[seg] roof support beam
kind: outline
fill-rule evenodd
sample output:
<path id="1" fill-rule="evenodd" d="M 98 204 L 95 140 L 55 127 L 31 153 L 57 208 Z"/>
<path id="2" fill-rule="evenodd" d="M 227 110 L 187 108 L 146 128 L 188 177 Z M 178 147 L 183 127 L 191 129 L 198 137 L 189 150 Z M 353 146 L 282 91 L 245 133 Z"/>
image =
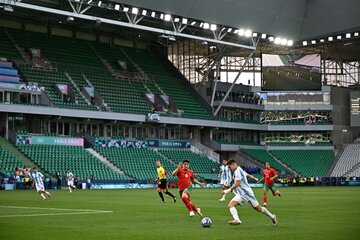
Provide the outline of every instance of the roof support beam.
<path id="1" fill-rule="evenodd" d="M 74 17 L 86 20 L 93 21 L 99 20 L 103 23 L 124 27 L 127 27 L 145 31 L 155 32 L 156 33 L 168 35 L 172 35 L 176 37 L 181 37 L 201 41 L 205 41 L 210 42 L 214 44 L 218 44 L 240 48 L 252 50 L 256 50 L 256 47 L 248 45 L 241 44 L 233 42 L 224 41 L 216 39 L 188 34 L 174 31 L 141 25 L 135 24 L 137 23 L 126 22 L 94 16 L 82 14 L 83 13 L 74 13 L 67 11 L 45 7 L 19 2 L 12 2 L 8 4 L 16 7 L 20 7 L 37 11 L 46 12 L 66 16 L 70 15 Z"/>

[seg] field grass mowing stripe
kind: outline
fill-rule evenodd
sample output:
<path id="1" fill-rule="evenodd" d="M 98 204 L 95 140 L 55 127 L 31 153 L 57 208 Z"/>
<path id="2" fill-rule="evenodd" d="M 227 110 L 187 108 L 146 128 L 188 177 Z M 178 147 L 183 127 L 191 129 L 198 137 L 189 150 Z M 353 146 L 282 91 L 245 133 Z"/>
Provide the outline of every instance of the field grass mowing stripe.
<path id="1" fill-rule="evenodd" d="M 31 214 L 13 215 L 6 215 L 0 216 L 0 218 L 4 218 L 19 217 L 25 217 L 42 216 L 48 216 L 65 215 L 76 215 L 93 214 L 107 213 L 111 213 L 114 211 L 96 211 L 92 212 L 86 211 L 87 212 L 82 212 L 64 213 L 60 213 L 38 214 Z"/>
<path id="2" fill-rule="evenodd" d="M 43 210 L 47 210 L 70 211 L 88 212 L 98 212 L 98 211 L 102 212 L 106 212 L 108 211 L 101 210 L 97 210 L 79 209 L 74 209 L 56 208 L 49 208 L 33 207 L 15 206 L 0 206 L 0 208 L 6 208 L 23 209 L 32 209 Z M 111 212 L 113 211 L 109 211 L 107 212 Z"/>

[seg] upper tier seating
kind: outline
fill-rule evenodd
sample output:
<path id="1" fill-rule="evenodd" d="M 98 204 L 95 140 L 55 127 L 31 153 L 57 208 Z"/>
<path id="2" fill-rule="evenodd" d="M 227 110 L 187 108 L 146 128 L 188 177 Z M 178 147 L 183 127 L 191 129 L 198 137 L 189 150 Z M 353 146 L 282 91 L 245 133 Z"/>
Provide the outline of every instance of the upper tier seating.
<path id="1" fill-rule="evenodd" d="M 244 149 L 243 149 L 241 151 L 249 155 L 259 161 L 265 164 L 267 162 L 269 162 L 270 166 L 278 171 L 283 172 L 287 172 L 288 170 L 279 163 L 265 150 Z"/>
<path id="2" fill-rule="evenodd" d="M 14 45 L 10 40 L 4 31 L 4 29 L 0 29 L 0 57 L 5 57 L 11 59 L 22 59 L 22 58 Z"/>
<path id="3" fill-rule="evenodd" d="M 129 179 L 123 174 L 116 172 L 109 168 L 90 153 L 82 147 L 72 146 L 35 145 L 18 145 L 17 147 L 32 161 L 48 173 L 55 175 L 58 171 L 63 177 L 69 168 L 72 171 L 74 175 L 79 177 L 80 180 L 84 180 L 88 177 L 93 176 L 95 180 L 125 180 Z"/>

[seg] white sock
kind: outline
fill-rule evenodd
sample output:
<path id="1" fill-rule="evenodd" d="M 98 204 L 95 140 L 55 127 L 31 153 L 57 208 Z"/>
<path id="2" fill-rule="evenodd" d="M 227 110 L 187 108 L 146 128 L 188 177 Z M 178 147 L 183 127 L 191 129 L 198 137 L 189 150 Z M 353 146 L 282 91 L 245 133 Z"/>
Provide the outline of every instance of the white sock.
<path id="1" fill-rule="evenodd" d="M 45 192 L 49 197 L 50 195 L 50 193 L 46 191 Z"/>
<path id="2" fill-rule="evenodd" d="M 226 194 L 223 194 L 222 196 L 222 200 L 223 198 L 225 201 Z"/>
<path id="3" fill-rule="evenodd" d="M 40 194 L 43 199 L 47 199 L 46 198 L 42 192 L 41 194 Z"/>
<path id="4" fill-rule="evenodd" d="M 261 212 L 268 216 L 269 218 L 274 219 L 274 215 L 267 210 L 267 208 L 263 207 L 262 206 Z"/>
<path id="5" fill-rule="evenodd" d="M 72 190 L 70 186 L 69 187 L 70 192 L 72 192 Z"/>
<path id="6" fill-rule="evenodd" d="M 229 207 L 230 212 L 232 215 L 234 219 L 235 220 L 240 221 L 238 214 L 238 213 L 235 207 L 231 207 L 230 209 Z"/>

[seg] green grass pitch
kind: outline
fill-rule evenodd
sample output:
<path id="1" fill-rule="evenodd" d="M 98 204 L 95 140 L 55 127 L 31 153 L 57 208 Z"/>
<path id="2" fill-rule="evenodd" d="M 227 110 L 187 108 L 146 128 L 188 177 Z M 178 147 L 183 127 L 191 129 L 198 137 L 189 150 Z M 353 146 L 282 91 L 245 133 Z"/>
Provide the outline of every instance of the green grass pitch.
<path id="1" fill-rule="evenodd" d="M 354 187 L 293 187 L 291 188 L 281 188 L 283 196 L 281 198 L 269 196 L 268 209 L 277 214 L 279 224 L 276 228 L 272 226 L 270 219 L 246 206 L 237 207 L 242 224 L 238 226 L 231 226 L 227 223 L 231 216 L 227 208 L 227 202 L 219 202 L 219 189 L 195 189 L 192 193 L 192 200 L 213 222 L 212 227 L 208 229 L 202 227 L 198 216 L 190 218 L 186 209 L 181 200 L 176 203 L 166 196 L 167 204 L 161 204 L 158 195 L 154 189 L 114 190 L 96 190 L 76 191 L 70 194 L 67 190 L 52 191 L 52 198 L 44 202 L 35 191 L 0 191 L 0 239 L 4 240 L 17 239 L 67 239 L 88 240 L 97 239 L 101 240 L 114 239 L 197 239 L 262 239 L 332 239 L 357 239 L 360 235 L 360 187 Z M 262 204 L 262 189 L 257 188 L 254 193 Z M 178 194 L 177 189 L 171 189 L 172 192 Z M 110 212 L 99 212 L 95 210 L 112 211 Z M 229 193 L 227 201 L 232 197 Z"/>

